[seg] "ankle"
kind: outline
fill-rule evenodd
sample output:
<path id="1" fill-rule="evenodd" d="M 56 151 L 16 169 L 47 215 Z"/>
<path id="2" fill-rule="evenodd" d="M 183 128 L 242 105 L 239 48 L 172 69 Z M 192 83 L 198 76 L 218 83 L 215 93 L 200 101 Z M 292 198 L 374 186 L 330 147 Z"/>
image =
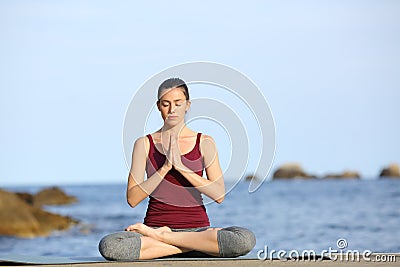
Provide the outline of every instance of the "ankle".
<path id="1" fill-rule="evenodd" d="M 158 237 L 159 241 L 166 243 L 168 242 L 166 242 L 168 239 L 168 235 L 169 237 L 170 232 L 166 231 L 160 231 L 162 232 L 158 233 Z"/>

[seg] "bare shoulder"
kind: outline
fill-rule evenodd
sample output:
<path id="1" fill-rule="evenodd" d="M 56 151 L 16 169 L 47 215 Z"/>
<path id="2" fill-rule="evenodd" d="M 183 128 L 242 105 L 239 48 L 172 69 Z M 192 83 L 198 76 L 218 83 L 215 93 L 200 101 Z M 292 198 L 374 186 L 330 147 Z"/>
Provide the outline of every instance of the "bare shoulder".
<path id="1" fill-rule="evenodd" d="M 147 136 L 143 136 L 138 138 L 137 138 L 134 145 L 134 149 L 137 149 L 148 152 L 150 144 L 149 140 Z"/>
<path id="2" fill-rule="evenodd" d="M 147 136 L 143 136 L 138 138 L 137 138 L 135 142 L 135 144 L 141 144 L 145 143 L 149 144 L 149 140 Z"/>
<path id="3" fill-rule="evenodd" d="M 213 138 L 209 135 L 205 134 L 201 134 L 200 140 L 201 142 L 204 141 L 210 141 L 215 142 Z"/>
<path id="4" fill-rule="evenodd" d="M 200 138 L 200 147 L 202 151 L 207 151 L 212 150 L 212 151 L 216 150 L 216 146 L 215 141 L 210 135 L 202 134 Z"/>

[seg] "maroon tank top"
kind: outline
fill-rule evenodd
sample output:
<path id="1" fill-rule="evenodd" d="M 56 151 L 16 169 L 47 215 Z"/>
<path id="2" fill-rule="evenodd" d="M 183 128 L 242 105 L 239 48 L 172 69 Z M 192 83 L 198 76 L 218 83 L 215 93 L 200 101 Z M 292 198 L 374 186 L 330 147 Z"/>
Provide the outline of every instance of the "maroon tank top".
<path id="1" fill-rule="evenodd" d="M 173 167 L 166 175 L 162 181 L 149 197 L 149 202 L 144 220 L 144 224 L 155 227 L 167 226 L 171 228 L 189 228 L 209 226 L 210 225 L 201 194 L 188 180 Z M 200 152 L 200 139 L 201 133 L 198 132 L 195 145 L 192 151 L 181 156 L 184 165 L 202 177 L 204 168 L 202 156 Z M 156 149 L 152 136 L 149 133 L 148 137 L 150 144 L 149 153 L 146 166 L 147 178 L 151 177 L 156 171 L 162 167 L 166 160 L 166 156 Z"/>

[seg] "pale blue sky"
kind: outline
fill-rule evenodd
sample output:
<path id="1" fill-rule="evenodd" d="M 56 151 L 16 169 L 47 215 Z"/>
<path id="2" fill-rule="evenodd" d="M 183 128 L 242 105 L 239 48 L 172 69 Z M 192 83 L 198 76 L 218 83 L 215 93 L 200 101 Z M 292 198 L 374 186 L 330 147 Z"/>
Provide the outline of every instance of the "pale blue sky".
<path id="1" fill-rule="evenodd" d="M 400 1 L 318 1 L 205 1 L 190 3 L 182 1 L 146 1 L 142 4 L 131 1 L 70 1 L 0 1 L 0 149 L 0 185 L 19 184 L 48 184 L 125 182 L 127 173 L 122 144 L 122 129 L 125 112 L 136 90 L 149 78 L 163 69 L 181 63 L 200 60 L 222 63 L 241 71 L 255 82 L 267 98 L 275 118 L 277 147 L 273 168 L 285 162 L 300 162 L 308 172 L 319 174 L 353 169 L 370 178 L 376 177 L 383 166 L 391 162 L 400 162 L 399 122 L 400 72 Z"/>

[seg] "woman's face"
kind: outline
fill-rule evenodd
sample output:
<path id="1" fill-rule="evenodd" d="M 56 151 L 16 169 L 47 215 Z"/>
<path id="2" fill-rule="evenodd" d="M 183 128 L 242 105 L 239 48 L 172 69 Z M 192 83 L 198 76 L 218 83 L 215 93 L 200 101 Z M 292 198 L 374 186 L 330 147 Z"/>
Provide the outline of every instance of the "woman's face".
<path id="1" fill-rule="evenodd" d="M 158 108 L 160 111 L 165 124 L 175 125 L 184 120 L 185 113 L 189 109 L 190 105 L 190 101 L 187 100 L 182 88 L 169 88 L 171 89 L 166 89 L 162 92 L 162 96 L 158 103 Z"/>

